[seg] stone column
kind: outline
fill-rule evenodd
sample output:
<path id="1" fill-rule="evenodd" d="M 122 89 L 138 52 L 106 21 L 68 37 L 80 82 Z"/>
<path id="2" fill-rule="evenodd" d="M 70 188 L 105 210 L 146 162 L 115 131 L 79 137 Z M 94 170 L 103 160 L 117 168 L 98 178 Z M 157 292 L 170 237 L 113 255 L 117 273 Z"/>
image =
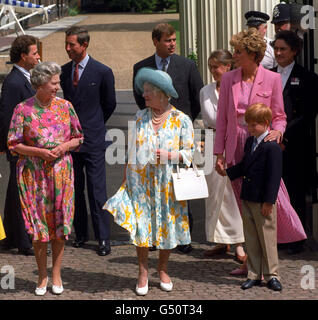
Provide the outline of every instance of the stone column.
<path id="1" fill-rule="evenodd" d="M 197 0 L 179 0 L 180 22 L 180 54 L 186 57 L 193 52 L 197 52 L 197 43 L 196 45 L 197 37 Z"/>

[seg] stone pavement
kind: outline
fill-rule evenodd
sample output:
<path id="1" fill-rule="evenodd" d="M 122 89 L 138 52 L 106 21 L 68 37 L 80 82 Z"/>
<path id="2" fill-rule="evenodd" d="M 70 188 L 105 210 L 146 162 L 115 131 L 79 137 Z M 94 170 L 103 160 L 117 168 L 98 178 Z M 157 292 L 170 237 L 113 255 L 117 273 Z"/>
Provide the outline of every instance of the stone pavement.
<path id="1" fill-rule="evenodd" d="M 204 300 L 318 300 L 318 283 L 313 274 L 312 281 L 316 289 L 306 290 L 304 286 L 311 284 L 303 278 L 310 271 L 318 272 L 318 251 L 312 252 L 307 248 L 306 252 L 292 257 L 283 251 L 279 251 L 280 265 L 280 273 L 284 290 L 280 293 L 271 291 L 264 286 L 256 287 L 246 291 L 241 291 L 240 286 L 245 277 L 238 277 L 230 276 L 229 272 L 238 265 L 233 259 L 233 253 L 226 254 L 214 259 L 203 257 L 203 251 L 210 247 L 205 243 L 193 243 L 194 250 L 190 254 L 186 255 L 173 251 L 169 263 L 169 273 L 174 284 L 174 290 L 170 293 L 166 293 L 160 290 L 158 276 L 156 270 L 158 258 L 158 251 L 149 253 L 149 294 L 145 297 L 137 297 L 134 292 L 138 269 L 135 248 L 124 241 L 112 241 L 112 252 L 109 256 L 101 257 L 95 253 L 97 243 L 90 241 L 84 248 L 76 249 L 71 246 L 71 241 L 67 241 L 62 270 L 62 277 L 65 290 L 61 296 L 52 295 L 50 281 L 48 291 L 44 297 L 38 297 L 33 294 L 37 280 L 37 270 L 34 257 L 26 257 L 17 254 L 15 250 L 11 252 L 0 251 L 0 270 L 2 267 L 2 288 L 8 271 L 3 270 L 5 265 L 13 266 L 15 278 L 14 289 L 6 289 L 0 288 L 0 300 L 138 300 L 142 301 L 149 300 L 185 300 Z M 49 272 L 51 272 L 51 256 L 48 260 Z M 301 269 L 307 265 L 309 269 Z"/>

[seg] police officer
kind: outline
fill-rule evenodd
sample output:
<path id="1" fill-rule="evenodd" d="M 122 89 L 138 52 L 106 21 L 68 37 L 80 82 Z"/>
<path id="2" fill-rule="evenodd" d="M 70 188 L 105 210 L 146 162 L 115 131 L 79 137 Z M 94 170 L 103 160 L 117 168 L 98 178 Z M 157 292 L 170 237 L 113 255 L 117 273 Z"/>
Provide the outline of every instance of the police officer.
<path id="1" fill-rule="evenodd" d="M 259 33 L 263 36 L 267 46 L 266 50 L 265 55 L 261 63 L 264 68 L 269 69 L 275 68 L 277 64 L 275 59 L 274 52 L 274 51 L 271 45 L 270 46 L 271 39 L 270 39 L 266 37 L 267 27 L 267 22 L 270 18 L 268 14 L 258 11 L 248 11 L 245 15 L 245 17 L 247 21 L 247 26 L 250 28 L 254 27 L 254 28 L 258 29 Z"/>
<path id="2" fill-rule="evenodd" d="M 275 30 L 276 34 L 281 31 L 287 30 L 285 31 L 290 31 L 292 26 L 291 21 L 291 5 L 286 3 L 281 3 L 277 5 L 276 5 L 273 10 L 273 20 L 270 22 L 275 25 Z"/>

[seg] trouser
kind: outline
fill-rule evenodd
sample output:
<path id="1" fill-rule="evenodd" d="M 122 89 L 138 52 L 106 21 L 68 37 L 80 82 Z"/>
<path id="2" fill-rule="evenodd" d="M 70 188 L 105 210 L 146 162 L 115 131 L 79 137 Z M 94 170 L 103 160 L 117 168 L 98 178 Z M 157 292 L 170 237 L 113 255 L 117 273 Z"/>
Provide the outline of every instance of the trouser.
<path id="1" fill-rule="evenodd" d="M 6 237 L 5 241 L 7 245 L 21 249 L 28 249 L 32 247 L 32 243 L 28 234 L 25 229 L 25 225 L 21 210 L 20 200 L 19 195 L 17 183 L 16 170 L 17 158 L 13 158 L 9 160 L 10 168 L 10 172 L 5 202 L 4 215 L 3 225 L 6 233 Z"/>
<path id="2" fill-rule="evenodd" d="M 274 205 L 272 214 L 265 218 L 261 213 L 262 203 L 258 203 L 242 200 L 242 215 L 244 234 L 248 257 L 247 262 L 248 274 L 248 278 L 254 280 L 261 280 L 262 274 L 267 282 L 272 278 L 275 277 L 279 279 L 278 270 L 279 262 L 278 264 L 277 241 L 277 213 L 276 204 Z"/>
<path id="3" fill-rule="evenodd" d="M 75 202 L 75 207 L 74 226 L 76 238 L 80 240 L 88 240 L 88 215 L 84 191 L 85 189 L 85 178 L 86 176 L 88 198 L 95 238 L 98 240 L 109 240 L 110 236 L 110 215 L 107 211 L 102 209 L 107 199 L 106 188 L 106 174 L 105 151 L 101 150 L 90 153 L 72 153 L 73 160 L 74 174 Z"/>

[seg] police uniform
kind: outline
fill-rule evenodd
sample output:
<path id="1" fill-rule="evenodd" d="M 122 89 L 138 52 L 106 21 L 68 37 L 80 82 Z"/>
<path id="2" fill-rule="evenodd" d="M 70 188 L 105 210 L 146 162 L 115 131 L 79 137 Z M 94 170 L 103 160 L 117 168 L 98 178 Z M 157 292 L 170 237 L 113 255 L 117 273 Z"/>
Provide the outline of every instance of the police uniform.
<path id="1" fill-rule="evenodd" d="M 276 24 L 282 22 L 290 22 L 291 20 L 291 8 L 290 4 L 283 3 L 279 3 L 281 4 L 276 5 L 273 10 L 273 18 L 271 22 L 272 24 Z"/>
<path id="2" fill-rule="evenodd" d="M 247 21 L 247 25 L 249 28 L 253 27 L 257 28 L 259 25 L 263 24 L 267 24 L 267 22 L 270 18 L 268 14 L 262 12 L 256 11 L 248 11 L 245 15 L 245 17 Z M 262 66 L 267 69 L 271 69 L 277 66 L 277 63 L 275 58 L 274 51 L 270 43 L 271 43 L 271 39 L 264 37 L 267 46 L 266 48 L 265 55 L 262 61 L 261 62 Z"/>

